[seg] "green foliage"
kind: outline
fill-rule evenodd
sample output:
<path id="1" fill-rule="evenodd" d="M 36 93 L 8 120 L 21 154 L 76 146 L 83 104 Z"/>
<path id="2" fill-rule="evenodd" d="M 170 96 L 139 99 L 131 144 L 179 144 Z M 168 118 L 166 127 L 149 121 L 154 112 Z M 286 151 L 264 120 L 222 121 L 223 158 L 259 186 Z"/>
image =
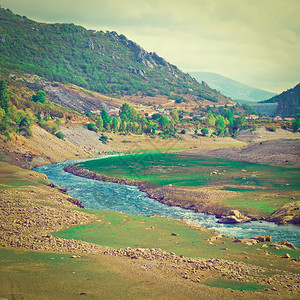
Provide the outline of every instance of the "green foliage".
<path id="1" fill-rule="evenodd" d="M 99 139 L 103 144 L 107 144 L 108 140 L 108 137 L 102 134 L 100 138 Z"/>
<path id="2" fill-rule="evenodd" d="M 135 43 L 129 40 L 123 35 L 119 35 L 114 32 L 108 32 L 87 30 L 82 27 L 71 24 L 42 24 L 20 17 L 0 8 L 1 17 L 0 22 L 2 42 L 0 44 L 0 66 L 5 68 L 10 72 L 16 70 L 45 77 L 51 80 L 64 83 L 72 83 L 87 89 L 110 95 L 120 96 L 133 94 L 153 97 L 157 95 L 166 95 L 177 102 L 188 101 L 181 95 L 192 94 L 216 102 L 219 94 L 208 87 L 193 80 L 191 76 L 182 72 L 177 68 L 170 64 L 154 53 L 147 53 Z M 94 94 L 82 90 L 91 96 Z"/>
<path id="3" fill-rule="evenodd" d="M 86 126 L 88 130 L 93 131 L 97 133 L 98 132 L 98 128 L 95 123 L 89 123 L 87 124 L 86 125 Z"/>
<path id="4" fill-rule="evenodd" d="M 129 104 L 128 103 L 124 103 L 121 108 L 121 109 L 119 113 L 120 118 L 126 121 L 131 121 L 132 119 L 132 110 Z"/>
<path id="5" fill-rule="evenodd" d="M 55 136 L 60 139 L 65 140 L 64 138 L 64 134 L 60 131 L 59 131 L 55 133 Z"/>
<path id="6" fill-rule="evenodd" d="M 269 126 L 265 128 L 267 129 L 266 130 L 271 132 L 275 132 L 277 128 L 274 126 Z"/>
<path id="7" fill-rule="evenodd" d="M 0 82 L 0 108 L 2 108 L 7 116 L 9 113 L 9 106 L 10 106 L 9 102 L 10 100 L 8 94 L 6 83 L 4 79 L 1 79 Z"/>
<path id="8" fill-rule="evenodd" d="M 46 93 L 44 91 L 40 90 L 36 93 L 36 94 L 32 96 L 32 101 L 36 102 L 38 101 L 43 104 L 45 104 L 46 98 Z"/>
<path id="9" fill-rule="evenodd" d="M 203 136 L 205 136 L 209 133 L 208 129 L 204 127 L 204 128 L 201 129 L 201 134 L 202 132 Z"/>
<path id="10" fill-rule="evenodd" d="M 150 117 L 154 120 L 158 120 L 161 116 L 161 114 L 157 113 L 155 113 Z"/>
<path id="11" fill-rule="evenodd" d="M 300 115 L 299 113 L 295 119 L 292 124 L 292 128 L 293 132 L 298 132 L 300 129 Z"/>
<path id="12" fill-rule="evenodd" d="M 103 126 L 107 129 L 109 129 L 109 126 L 111 121 L 111 117 L 110 117 L 105 109 L 103 109 L 101 113 L 101 115 L 103 122 Z"/>
<path id="13" fill-rule="evenodd" d="M 166 129 L 167 125 L 169 124 L 169 120 L 167 116 L 166 115 L 162 115 L 158 120 L 158 122 L 162 130 Z"/>
<path id="14" fill-rule="evenodd" d="M 206 116 L 205 121 L 205 123 L 209 126 L 215 126 L 215 118 L 210 110 Z"/>

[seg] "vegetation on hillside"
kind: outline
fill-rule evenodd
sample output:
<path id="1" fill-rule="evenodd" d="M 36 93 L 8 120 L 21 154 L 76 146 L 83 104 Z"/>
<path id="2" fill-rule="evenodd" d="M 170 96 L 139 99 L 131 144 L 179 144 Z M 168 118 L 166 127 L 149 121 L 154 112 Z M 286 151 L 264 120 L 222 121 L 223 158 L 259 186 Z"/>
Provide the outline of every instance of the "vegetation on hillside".
<path id="1" fill-rule="evenodd" d="M 9 138 L 9 133 L 13 132 L 23 136 L 28 137 L 32 135 L 30 127 L 35 123 L 49 132 L 56 135 L 59 138 L 64 139 L 62 133 L 59 133 L 59 126 L 61 123 L 61 118 L 71 118 L 74 112 L 67 108 L 65 108 L 48 100 L 45 92 L 40 90 L 36 92 L 36 93 L 9 77 L 0 76 L 0 132 Z"/>
<path id="2" fill-rule="evenodd" d="M 206 99 L 218 103 L 218 97 L 226 98 L 205 85 L 199 83 L 187 74 L 183 73 L 175 66 L 170 64 L 156 54 L 147 52 L 135 43 L 129 40 L 123 35 L 119 35 L 115 32 L 87 30 L 83 27 L 72 24 L 50 24 L 38 23 L 21 16 L 13 14 L 10 10 L 0 9 L 0 66 L 8 72 L 19 70 L 23 72 L 40 75 L 52 80 L 64 83 L 72 83 L 82 87 L 102 93 L 116 96 L 131 95 L 148 96 L 165 95 L 179 103 L 188 101 L 184 95 L 192 95 L 197 101 Z"/>

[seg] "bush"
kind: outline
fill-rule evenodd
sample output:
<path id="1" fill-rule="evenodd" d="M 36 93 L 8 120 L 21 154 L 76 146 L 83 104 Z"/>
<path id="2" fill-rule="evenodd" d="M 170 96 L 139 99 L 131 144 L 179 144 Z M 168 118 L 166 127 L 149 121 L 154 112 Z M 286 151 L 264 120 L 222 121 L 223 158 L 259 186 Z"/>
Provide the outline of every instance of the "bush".
<path id="1" fill-rule="evenodd" d="M 107 144 L 108 138 L 108 137 L 102 134 L 100 138 L 99 139 L 103 144 Z"/>
<path id="2" fill-rule="evenodd" d="M 186 134 L 186 130 L 184 129 L 182 129 L 180 133 L 182 134 Z"/>
<path id="3" fill-rule="evenodd" d="M 98 126 L 97 128 L 96 124 L 92 123 L 88 123 L 86 126 L 88 130 L 93 131 L 97 133 L 98 131 Z"/>
<path id="4" fill-rule="evenodd" d="M 274 126 L 268 126 L 270 127 L 266 127 L 266 130 L 271 132 L 275 132 L 277 128 Z"/>
<path id="5" fill-rule="evenodd" d="M 209 132 L 210 131 L 206 128 L 202 128 L 201 131 L 201 133 L 204 135 L 202 136 L 206 136 Z"/>
<path id="6" fill-rule="evenodd" d="M 55 136 L 60 139 L 65 140 L 64 138 L 64 134 L 60 131 L 59 131 L 55 133 Z"/>

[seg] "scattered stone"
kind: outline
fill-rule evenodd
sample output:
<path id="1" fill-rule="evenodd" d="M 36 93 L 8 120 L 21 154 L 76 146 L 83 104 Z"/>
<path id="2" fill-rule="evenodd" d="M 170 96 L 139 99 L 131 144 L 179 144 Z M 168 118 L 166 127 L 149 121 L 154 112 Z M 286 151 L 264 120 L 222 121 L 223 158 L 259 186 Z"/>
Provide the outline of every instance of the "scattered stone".
<path id="1" fill-rule="evenodd" d="M 290 254 L 286 253 L 283 255 L 283 258 L 291 258 Z"/>
<path id="2" fill-rule="evenodd" d="M 181 234 L 175 233 L 171 233 L 172 236 L 179 236 Z"/>
<path id="3" fill-rule="evenodd" d="M 219 219 L 218 222 L 219 223 L 232 224 L 239 223 L 243 223 L 251 221 L 251 218 L 248 217 L 244 215 L 237 210 L 231 210 L 228 216 L 224 216 Z"/>
<path id="4" fill-rule="evenodd" d="M 265 241 L 271 242 L 273 241 L 272 237 L 269 233 L 269 235 L 263 236 L 250 237 L 250 239 L 253 239 L 257 241 L 258 242 L 267 242 Z"/>

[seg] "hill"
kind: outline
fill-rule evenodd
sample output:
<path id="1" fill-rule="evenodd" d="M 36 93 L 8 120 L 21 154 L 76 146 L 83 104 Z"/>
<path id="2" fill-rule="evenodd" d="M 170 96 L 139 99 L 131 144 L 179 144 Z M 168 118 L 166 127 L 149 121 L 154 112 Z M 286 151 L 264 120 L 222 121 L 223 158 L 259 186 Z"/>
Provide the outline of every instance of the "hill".
<path id="1" fill-rule="evenodd" d="M 276 112 L 277 114 L 283 117 L 294 117 L 298 114 L 300 113 L 300 83 L 293 88 L 286 91 L 265 101 L 260 102 L 263 103 L 278 103 L 277 109 Z"/>
<path id="2" fill-rule="evenodd" d="M 203 81 L 207 83 L 211 87 L 219 91 L 228 97 L 241 103 L 250 104 L 245 101 L 258 101 L 270 98 L 277 94 L 270 92 L 266 91 L 252 87 L 231 79 L 215 73 L 207 72 L 190 72 L 190 75 L 200 82 Z"/>
<path id="3" fill-rule="evenodd" d="M 228 99 L 216 91 L 210 89 L 207 85 L 199 83 L 189 75 L 184 73 L 155 53 L 148 52 L 132 41 L 127 39 L 123 34 L 119 35 L 115 32 L 89 30 L 73 24 L 49 24 L 39 23 L 13 13 L 8 9 L 0 9 L 0 65 L 3 72 L 9 73 L 18 71 L 41 76 L 49 80 L 64 83 L 70 83 L 106 95 L 118 97 L 127 96 L 140 97 L 154 97 L 158 95 L 180 102 L 187 102 L 191 100 L 198 101 L 208 100 L 213 102 L 228 101 Z"/>

